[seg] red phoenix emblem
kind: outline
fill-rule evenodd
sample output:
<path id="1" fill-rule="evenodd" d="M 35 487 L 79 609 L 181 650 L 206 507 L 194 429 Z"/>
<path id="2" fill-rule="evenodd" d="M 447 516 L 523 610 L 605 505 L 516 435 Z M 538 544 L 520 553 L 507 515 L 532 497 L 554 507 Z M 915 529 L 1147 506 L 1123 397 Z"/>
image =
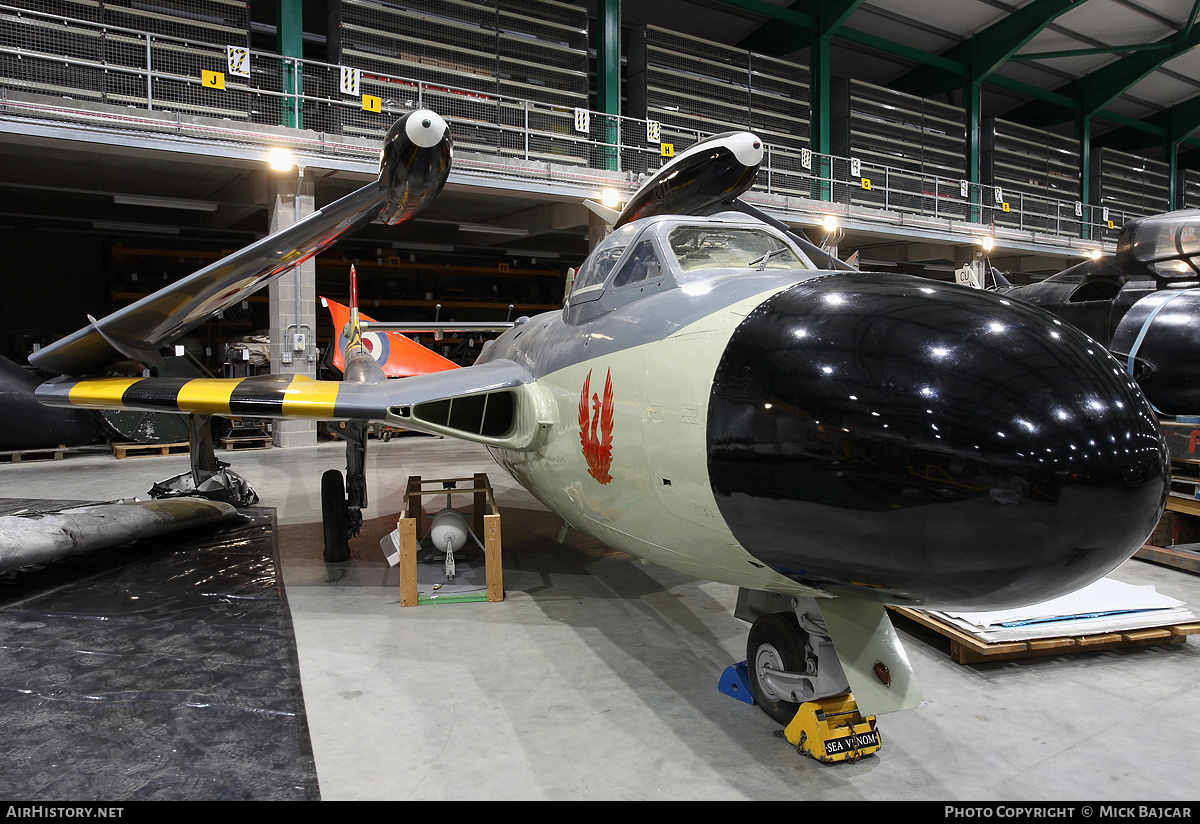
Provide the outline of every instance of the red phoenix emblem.
<path id="1" fill-rule="evenodd" d="M 601 484 L 607 484 L 613 479 L 610 474 L 614 409 L 613 387 L 611 377 L 611 371 L 608 372 L 602 401 L 597 394 L 592 394 L 589 401 L 589 394 L 591 371 L 589 371 L 581 392 L 579 407 L 579 422 L 582 451 L 589 468 L 589 474 Z"/>

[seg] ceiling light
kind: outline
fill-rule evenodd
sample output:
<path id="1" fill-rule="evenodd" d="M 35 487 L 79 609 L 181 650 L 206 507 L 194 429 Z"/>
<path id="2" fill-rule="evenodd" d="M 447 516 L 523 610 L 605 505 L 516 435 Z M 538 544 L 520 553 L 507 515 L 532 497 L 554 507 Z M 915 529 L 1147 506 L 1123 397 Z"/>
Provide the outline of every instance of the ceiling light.
<path id="1" fill-rule="evenodd" d="M 619 193 L 616 189 L 610 188 L 604 188 L 601 194 L 601 201 L 602 205 L 608 208 L 616 208 L 620 203 L 620 198 Z"/>
<path id="2" fill-rule="evenodd" d="M 526 257 L 537 258 L 556 259 L 561 256 L 559 252 L 551 251 L 537 250 L 505 249 L 504 254 L 511 257 Z"/>
<path id="3" fill-rule="evenodd" d="M 460 231 L 492 234 L 507 235 L 523 237 L 529 235 L 529 230 L 527 229 L 498 226 L 483 224 L 472 224 L 464 223 L 459 226 Z"/>
<path id="4" fill-rule="evenodd" d="M 1090 255 L 1093 260 L 1097 260 L 1101 258 L 1103 254 L 1102 250 L 1098 249 L 1093 249 L 1090 254 Z"/>
<path id="5" fill-rule="evenodd" d="M 994 239 L 990 236 L 985 236 L 980 240 L 980 244 L 984 251 L 991 251 L 994 247 Z"/>
<path id="6" fill-rule="evenodd" d="M 837 227 L 837 218 L 833 215 L 826 215 L 823 220 L 823 225 L 826 232 L 833 232 Z"/>
<path id="7" fill-rule="evenodd" d="M 391 244 L 393 248 L 414 251 L 444 252 L 447 253 L 455 251 L 455 245 L 418 242 L 395 241 Z"/>
<path id="8" fill-rule="evenodd" d="M 92 226 L 97 229 L 115 231 L 142 232 L 164 234 L 180 234 L 180 229 L 176 227 L 131 223 L 103 221 L 91 221 Z"/>
<path id="9" fill-rule="evenodd" d="M 116 194 L 112 197 L 116 204 L 166 208 L 186 210 L 211 212 L 217 210 L 217 204 L 206 201 L 159 197 Z"/>
<path id="10" fill-rule="evenodd" d="M 270 168 L 279 171 L 286 171 L 291 169 L 294 165 L 293 158 L 291 151 L 285 148 L 277 148 L 270 148 L 269 159 Z"/>

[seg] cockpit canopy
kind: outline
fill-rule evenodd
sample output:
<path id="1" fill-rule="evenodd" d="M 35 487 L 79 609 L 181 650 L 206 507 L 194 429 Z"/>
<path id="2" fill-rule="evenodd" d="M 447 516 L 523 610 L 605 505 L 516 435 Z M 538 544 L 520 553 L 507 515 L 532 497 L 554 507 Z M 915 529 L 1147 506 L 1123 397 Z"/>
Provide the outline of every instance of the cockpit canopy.
<path id="1" fill-rule="evenodd" d="M 717 274 L 746 271 L 810 269 L 815 267 L 795 244 L 773 228 L 738 214 L 734 219 L 662 217 L 640 220 L 617 229 L 600 242 L 577 272 L 567 305 L 574 306 L 601 300 L 619 305 L 653 290 L 658 291 Z"/>

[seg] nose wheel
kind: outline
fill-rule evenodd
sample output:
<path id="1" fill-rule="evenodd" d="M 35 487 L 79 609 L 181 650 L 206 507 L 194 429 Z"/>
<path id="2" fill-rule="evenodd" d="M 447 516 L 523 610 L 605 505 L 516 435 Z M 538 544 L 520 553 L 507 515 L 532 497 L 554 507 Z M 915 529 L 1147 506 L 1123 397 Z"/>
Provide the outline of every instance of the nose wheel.
<path id="1" fill-rule="evenodd" d="M 801 674 L 809 671 L 808 659 L 805 653 L 807 635 L 800 627 L 794 615 L 786 613 L 775 613 L 761 616 L 753 622 L 747 641 L 747 673 L 755 703 L 769 716 L 785 727 L 795 716 L 801 704 L 796 695 L 797 687 L 785 680 L 789 674 Z"/>

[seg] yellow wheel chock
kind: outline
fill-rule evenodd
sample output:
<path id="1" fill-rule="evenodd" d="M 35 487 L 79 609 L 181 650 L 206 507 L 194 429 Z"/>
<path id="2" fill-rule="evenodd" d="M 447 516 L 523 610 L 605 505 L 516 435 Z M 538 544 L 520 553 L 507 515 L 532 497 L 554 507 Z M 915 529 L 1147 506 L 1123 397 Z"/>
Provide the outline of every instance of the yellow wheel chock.
<path id="1" fill-rule="evenodd" d="M 802 703 L 793 719 L 785 728 L 785 738 L 801 753 L 824 763 L 856 760 L 879 750 L 881 743 L 874 716 L 862 717 L 851 694 L 841 695 Z"/>

